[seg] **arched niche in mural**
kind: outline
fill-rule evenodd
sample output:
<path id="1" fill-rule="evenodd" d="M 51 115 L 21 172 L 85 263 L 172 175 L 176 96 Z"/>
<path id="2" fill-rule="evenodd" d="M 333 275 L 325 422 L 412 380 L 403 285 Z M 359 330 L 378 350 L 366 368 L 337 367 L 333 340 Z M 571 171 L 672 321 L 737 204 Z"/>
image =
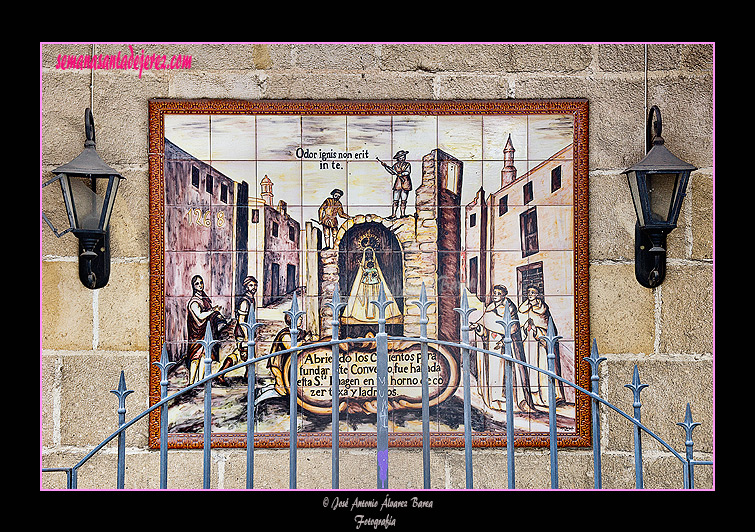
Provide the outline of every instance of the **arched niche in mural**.
<path id="1" fill-rule="evenodd" d="M 338 243 L 339 290 L 347 299 L 347 304 L 340 316 L 343 337 L 362 337 L 371 332 L 376 335 L 378 328 L 378 317 L 377 308 L 369 302 L 377 299 L 380 285 L 383 285 L 386 297 L 391 303 L 386 310 L 386 330 L 390 335 L 399 336 L 403 334 L 404 295 L 403 290 L 404 272 L 401 246 L 396 236 L 380 222 L 369 221 L 352 225 L 345 233 Z"/>

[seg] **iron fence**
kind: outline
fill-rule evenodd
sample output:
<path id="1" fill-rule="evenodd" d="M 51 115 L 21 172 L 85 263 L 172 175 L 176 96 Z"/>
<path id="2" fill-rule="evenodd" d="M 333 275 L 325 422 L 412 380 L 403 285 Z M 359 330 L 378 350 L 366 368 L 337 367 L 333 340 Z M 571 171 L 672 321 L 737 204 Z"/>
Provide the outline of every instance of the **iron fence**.
<path id="1" fill-rule="evenodd" d="M 204 387 L 203 430 L 203 489 L 210 489 L 211 453 L 211 412 L 212 380 L 247 366 L 247 420 L 253 420 L 255 412 L 255 365 L 274 356 L 291 355 L 289 383 L 297 383 L 298 354 L 306 349 L 332 347 L 332 375 L 338 375 L 339 345 L 375 342 L 377 350 L 377 489 L 388 489 L 388 342 L 394 340 L 419 342 L 421 349 L 423 488 L 431 489 L 428 371 L 428 345 L 443 345 L 460 350 L 463 392 L 465 488 L 473 489 L 470 363 L 470 353 L 475 352 L 503 358 L 506 405 L 513 405 L 513 365 L 517 364 L 546 375 L 548 380 L 548 397 L 550 480 L 551 489 L 559 489 L 555 386 L 557 380 L 590 398 L 594 488 L 602 489 L 600 406 L 615 412 L 633 425 L 635 488 L 643 489 L 642 435 L 647 434 L 678 459 L 681 466 L 683 489 L 694 489 L 694 467 L 702 465 L 714 465 L 712 461 L 693 459 L 692 430 L 701 424 L 693 421 L 689 402 L 682 422 L 677 423 L 685 432 L 685 449 L 683 455 L 641 422 L 640 392 L 649 385 L 640 382 L 638 369 L 635 364 L 632 382 L 624 386 L 633 392 L 633 414 L 628 414 L 599 395 L 598 365 L 606 359 L 598 354 L 597 343 L 593 340 L 589 357 L 583 358 L 590 364 L 590 391 L 555 373 L 555 348 L 559 340 L 551 317 L 544 340 L 547 348 L 548 371 L 513 357 L 511 328 L 519 321 L 511 316 L 507 305 L 502 321 L 497 322 L 504 327 L 503 353 L 474 346 L 469 343 L 469 316 L 474 309 L 469 306 L 466 291 L 462 291 L 460 307 L 454 309 L 460 316 L 460 343 L 427 338 L 428 308 L 433 302 L 427 298 L 423 283 L 419 300 L 410 302 L 420 310 L 420 337 L 387 336 L 385 311 L 389 303 L 381 285 L 378 299 L 370 302 L 379 309 L 378 332 L 375 338 L 339 338 L 339 311 L 346 304 L 341 299 L 336 282 L 331 302 L 325 303 L 332 311 L 331 340 L 299 346 L 297 322 L 302 315 L 295 294 L 290 309 L 284 312 L 290 319 L 291 348 L 256 357 L 254 333 L 260 326 L 252 310 L 248 323 L 240 322 L 247 332 L 247 360 L 212 374 L 212 350 L 221 340 L 213 339 L 210 326 L 200 343 L 204 350 L 205 377 L 168 396 L 168 369 L 176 363 L 169 361 L 164 343 L 159 361 L 153 362 L 160 370 L 161 399 L 127 422 L 125 400 L 134 391 L 127 389 L 123 370 L 116 389 L 110 391 L 118 397 L 118 428 L 73 466 L 42 468 L 42 473 L 65 472 L 67 489 L 76 489 L 79 468 L 117 437 L 116 489 L 123 489 L 125 484 L 125 435 L 127 429 L 156 410 L 160 413 L 160 489 L 167 489 L 168 437 L 168 403 L 196 388 Z M 333 489 L 339 489 L 339 378 L 334 378 L 332 394 L 331 483 Z M 289 393 L 289 488 L 297 488 L 297 393 Z M 514 431 L 513 408 L 506 408 L 507 487 L 515 489 Z M 254 489 L 254 422 L 247 422 L 246 447 L 246 489 Z"/>

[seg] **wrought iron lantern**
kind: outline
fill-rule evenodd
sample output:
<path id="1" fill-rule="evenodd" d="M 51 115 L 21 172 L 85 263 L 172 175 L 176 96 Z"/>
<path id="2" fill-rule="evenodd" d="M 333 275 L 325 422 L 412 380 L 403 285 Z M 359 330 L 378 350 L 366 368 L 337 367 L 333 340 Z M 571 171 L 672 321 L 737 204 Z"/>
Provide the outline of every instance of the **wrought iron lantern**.
<path id="1" fill-rule="evenodd" d="M 110 269 L 110 243 L 109 222 L 120 181 L 124 179 L 120 174 L 105 163 L 96 151 L 95 126 L 91 110 L 87 107 L 84 118 L 86 139 L 82 153 L 70 162 L 53 170 L 54 178 L 44 183 L 43 187 L 56 181 L 60 183 L 61 191 L 70 227 L 64 231 L 58 232 L 43 213 L 43 217 L 58 238 L 70 231 L 79 239 L 79 274 L 81 282 L 89 289 L 97 289 L 106 285 L 109 279 Z"/>
<path id="2" fill-rule="evenodd" d="M 662 120 L 660 109 L 655 105 L 649 110 L 646 126 L 646 155 L 641 161 L 621 173 L 626 174 L 637 217 L 635 232 L 635 275 L 640 284 L 648 288 L 658 287 L 663 281 L 666 273 L 666 237 L 676 226 L 681 207 L 685 195 L 690 173 L 697 168 L 678 158 L 665 147 L 662 132 Z"/>

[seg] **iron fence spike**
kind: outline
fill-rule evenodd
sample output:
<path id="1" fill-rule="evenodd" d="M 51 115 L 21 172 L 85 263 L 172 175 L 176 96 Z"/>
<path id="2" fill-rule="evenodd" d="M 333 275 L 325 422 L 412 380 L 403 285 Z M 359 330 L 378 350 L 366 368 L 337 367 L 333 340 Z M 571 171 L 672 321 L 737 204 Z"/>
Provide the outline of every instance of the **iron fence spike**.
<path id="1" fill-rule="evenodd" d="M 299 317 L 305 313 L 299 310 L 298 303 L 298 299 L 295 291 L 294 290 L 290 309 L 283 312 L 290 317 L 292 322 L 292 326 L 294 326 Z"/>
<path id="2" fill-rule="evenodd" d="M 460 286 L 461 290 L 461 297 L 460 306 L 453 310 L 459 313 L 462 319 L 462 327 L 468 327 L 468 322 L 469 316 L 475 309 L 469 307 L 467 295 L 465 287 L 462 283 Z"/>
<path id="3" fill-rule="evenodd" d="M 597 375 L 598 364 L 603 361 L 607 360 L 606 357 L 599 356 L 596 339 L 594 337 L 592 344 L 590 355 L 587 357 L 583 357 L 583 360 L 586 360 L 591 366 L 593 374 Z"/>
<path id="4" fill-rule="evenodd" d="M 691 440 L 691 434 L 693 429 L 701 424 L 698 422 L 693 422 L 692 420 L 690 403 L 687 403 L 686 406 L 685 418 L 683 422 L 677 422 L 677 425 L 685 429 L 687 437 L 687 440 Z"/>
<path id="5" fill-rule="evenodd" d="M 176 362 L 168 360 L 168 356 L 167 352 L 166 343 L 164 342 L 161 349 L 161 356 L 159 361 L 152 362 L 152 364 L 158 366 L 161 370 L 162 377 L 163 377 L 168 368 L 176 364 Z"/>
<path id="6" fill-rule="evenodd" d="M 497 320 L 496 323 L 500 324 L 504 329 L 504 341 L 508 343 L 512 342 L 512 336 L 511 329 L 515 323 L 519 323 L 518 318 L 512 318 L 510 310 L 509 305 L 504 305 L 504 315 L 502 320 Z"/>
<path id="7" fill-rule="evenodd" d="M 297 291 L 294 291 L 292 296 L 291 313 L 293 314 L 297 314 L 299 310 L 298 307 L 298 298 L 296 292 Z"/>
<path id="8" fill-rule="evenodd" d="M 257 322 L 255 317 L 253 307 L 247 317 L 247 321 L 238 321 L 238 324 L 246 331 L 249 341 L 252 342 L 257 329 L 263 326 L 263 323 Z"/>
<path id="9" fill-rule="evenodd" d="M 547 348 L 549 354 L 553 354 L 555 351 L 555 345 L 562 337 L 557 335 L 555 329 L 555 325 L 551 315 L 548 320 L 548 323 L 546 335 L 542 338 L 545 340 Z"/>
<path id="10" fill-rule="evenodd" d="M 648 384 L 640 383 L 638 367 L 635 363 L 633 374 L 632 383 L 624 385 L 628 389 L 632 390 L 635 396 L 635 400 L 638 401 L 640 392 L 645 388 L 649 386 Z"/>
<path id="11" fill-rule="evenodd" d="M 465 458 L 465 487 L 470 490 L 473 486 L 472 455 L 471 416 L 470 373 L 469 338 L 469 315 L 475 310 L 469 307 L 465 286 L 460 283 L 460 306 L 454 309 L 460 316 L 460 333 L 461 363 L 463 387 L 464 450 Z"/>
<path id="12" fill-rule="evenodd" d="M 125 379 L 125 375 L 123 369 L 120 374 L 119 382 L 118 386 L 116 390 L 111 390 L 111 393 L 115 394 L 118 397 L 121 404 L 122 405 L 126 397 L 130 394 L 134 392 L 133 390 L 128 390 L 126 386 Z"/>
<path id="13" fill-rule="evenodd" d="M 700 423 L 692 421 L 691 409 L 689 404 L 687 402 L 684 422 L 677 423 L 677 425 L 682 427 L 685 431 L 685 450 L 686 463 L 684 469 L 684 482 L 685 488 L 692 489 L 694 488 L 694 458 L 693 449 L 694 443 L 692 439 L 692 430 L 701 424 Z"/>
<path id="14" fill-rule="evenodd" d="M 385 292 L 383 283 L 381 281 L 379 290 L 378 299 L 376 300 L 371 300 L 370 303 L 374 305 L 378 308 L 379 312 L 379 322 L 385 322 L 385 311 L 388 306 L 394 302 L 387 299 Z"/>
<path id="15" fill-rule="evenodd" d="M 282 312 L 289 317 L 291 322 L 289 326 L 290 333 L 298 332 L 298 319 L 306 313 L 299 310 L 298 299 L 295 290 L 293 294 L 290 310 Z"/>
<path id="16" fill-rule="evenodd" d="M 346 306 L 346 302 L 342 300 L 341 295 L 340 297 L 339 283 L 335 283 L 334 290 L 331 298 L 331 302 L 325 302 L 324 305 L 328 307 L 332 310 L 332 320 L 335 321 L 338 317 L 338 313 L 341 308 Z"/>
<path id="17" fill-rule="evenodd" d="M 379 288 L 378 300 L 377 301 L 381 304 L 385 303 L 387 301 L 383 283 L 381 281 Z"/>
<path id="18" fill-rule="evenodd" d="M 436 302 L 429 300 L 427 296 L 426 289 L 424 281 L 423 281 L 421 286 L 421 290 L 419 300 L 410 301 L 410 303 L 418 307 L 420 311 L 420 318 L 421 322 L 427 322 L 427 311 L 430 306 Z"/>
<path id="19" fill-rule="evenodd" d="M 332 296 L 332 305 L 336 305 L 336 304 L 340 303 L 340 293 L 339 284 L 341 283 L 336 282 L 334 286 L 334 288 Z"/>

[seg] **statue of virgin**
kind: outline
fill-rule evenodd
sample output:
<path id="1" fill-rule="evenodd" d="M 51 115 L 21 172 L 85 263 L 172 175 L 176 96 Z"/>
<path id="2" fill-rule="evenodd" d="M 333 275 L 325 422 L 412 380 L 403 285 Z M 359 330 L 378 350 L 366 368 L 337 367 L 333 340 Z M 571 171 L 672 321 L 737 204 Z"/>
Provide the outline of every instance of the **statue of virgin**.
<path id="1" fill-rule="evenodd" d="M 399 314 L 399 309 L 382 273 L 378 260 L 373 248 L 368 246 L 364 249 L 358 272 L 353 283 L 343 316 L 347 323 L 377 323 L 378 317 L 378 308 L 369 302 L 377 300 L 382 283 L 386 298 L 391 304 L 386 307 L 386 321 Z"/>

